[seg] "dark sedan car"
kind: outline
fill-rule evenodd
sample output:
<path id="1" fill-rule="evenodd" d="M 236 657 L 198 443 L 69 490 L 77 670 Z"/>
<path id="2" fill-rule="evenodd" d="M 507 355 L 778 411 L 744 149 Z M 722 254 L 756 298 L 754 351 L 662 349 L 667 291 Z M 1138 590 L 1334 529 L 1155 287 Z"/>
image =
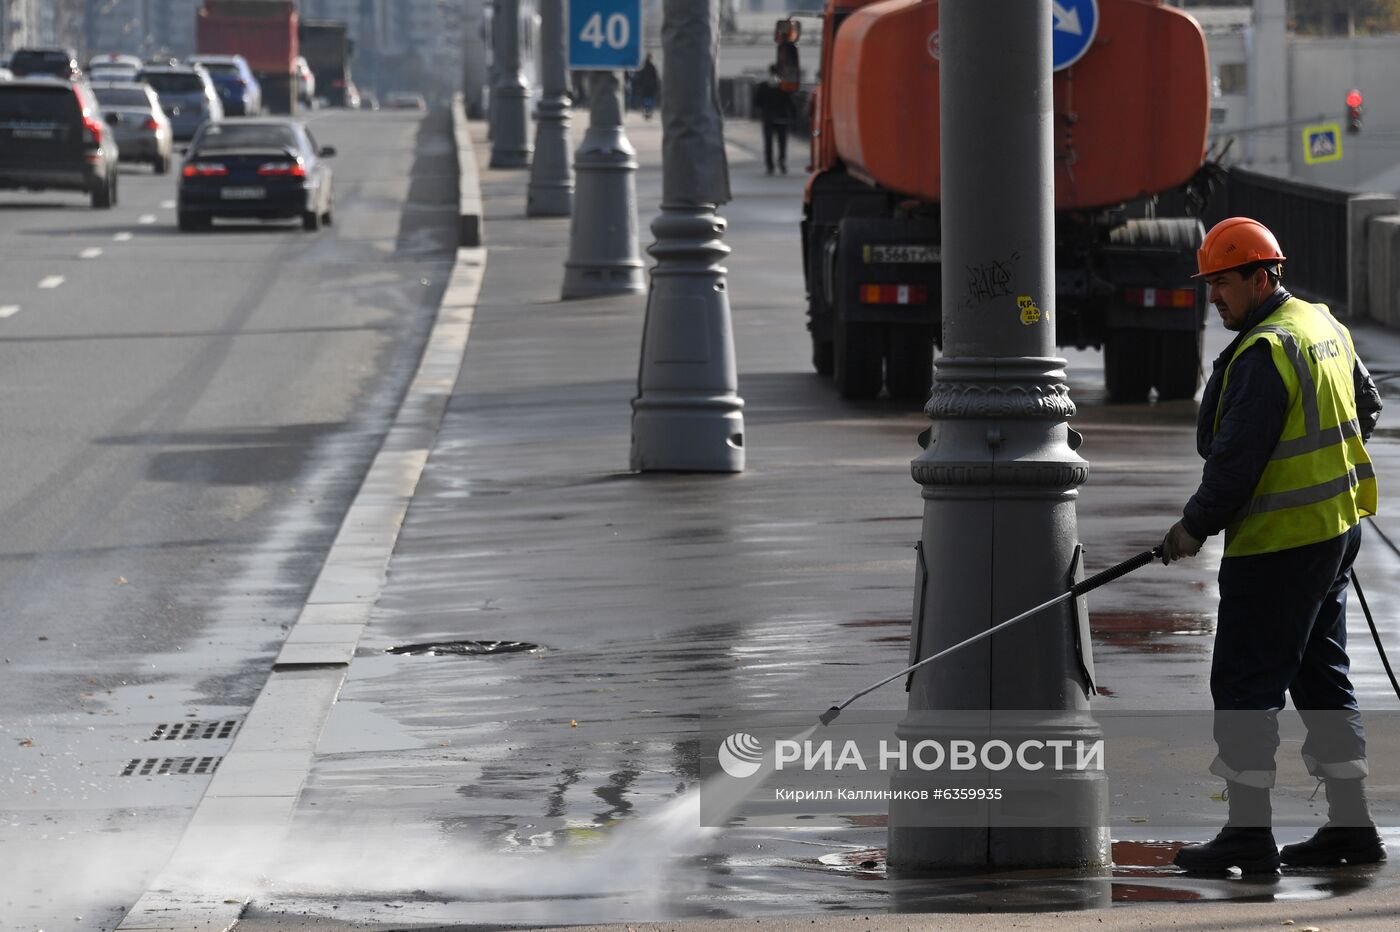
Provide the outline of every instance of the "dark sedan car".
<path id="1" fill-rule="evenodd" d="M 306 231 L 314 231 L 332 222 L 333 208 L 332 172 L 324 160 L 336 154 L 332 147 L 320 147 L 304 124 L 292 119 L 229 119 L 205 125 L 190 143 L 179 181 L 177 213 L 181 230 L 208 229 L 214 216 L 263 219 L 300 218 Z"/>

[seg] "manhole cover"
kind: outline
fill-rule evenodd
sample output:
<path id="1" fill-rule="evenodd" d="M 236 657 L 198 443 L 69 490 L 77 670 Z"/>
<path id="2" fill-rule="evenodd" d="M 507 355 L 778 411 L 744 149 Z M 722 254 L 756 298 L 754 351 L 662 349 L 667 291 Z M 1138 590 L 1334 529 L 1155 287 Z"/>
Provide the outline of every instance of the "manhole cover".
<path id="1" fill-rule="evenodd" d="M 386 651 L 391 654 L 440 656 L 447 655 L 490 655 L 507 653 L 532 652 L 539 649 L 539 645 L 527 642 L 486 640 L 460 640 L 456 641 L 437 642 L 403 645 L 390 648 Z"/>

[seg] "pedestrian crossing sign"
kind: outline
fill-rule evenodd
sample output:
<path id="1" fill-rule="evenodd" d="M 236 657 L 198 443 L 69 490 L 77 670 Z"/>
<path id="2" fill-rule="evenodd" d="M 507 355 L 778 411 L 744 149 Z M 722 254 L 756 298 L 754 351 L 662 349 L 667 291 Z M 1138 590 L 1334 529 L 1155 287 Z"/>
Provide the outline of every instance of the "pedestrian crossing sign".
<path id="1" fill-rule="evenodd" d="M 1341 160 L 1343 153 L 1340 123 L 1333 123 L 1306 126 L 1303 131 L 1304 159 L 1308 165 Z"/>

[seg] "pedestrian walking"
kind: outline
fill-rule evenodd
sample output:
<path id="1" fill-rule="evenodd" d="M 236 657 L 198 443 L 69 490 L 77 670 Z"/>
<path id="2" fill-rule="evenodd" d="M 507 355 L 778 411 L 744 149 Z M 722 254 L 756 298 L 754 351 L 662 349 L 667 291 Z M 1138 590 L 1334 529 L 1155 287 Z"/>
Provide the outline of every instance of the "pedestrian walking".
<path id="1" fill-rule="evenodd" d="M 1210 679 L 1218 753 L 1209 770 L 1227 781 L 1228 823 L 1211 842 L 1181 848 L 1174 863 L 1191 872 L 1273 872 L 1279 867 L 1372 863 L 1386 859 L 1385 848 L 1368 811 L 1366 745 L 1346 649 L 1347 588 L 1360 543 L 1360 520 L 1377 512 L 1377 483 L 1365 445 L 1378 420 L 1382 403 L 1348 330 L 1323 307 L 1292 296 L 1280 283 L 1285 257 L 1271 231 L 1253 219 L 1234 217 L 1213 226 L 1198 252 L 1198 273 L 1227 329 L 1238 334 L 1215 362 L 1198 411 L 1197 448 L 1205 462 L 1201 483 L 1162 542 L 1164 564 L 1196 555 L 1205 539 L 1223 530 L 1225 549 L 1218 576 L 1220 601 Z M 1309 839 L 1277 849 L 1272 831 L 1271 791 L 1279 740 L 1277 715 L 1288 693 L 1308 730 L 1301 752 L 1309 772 L 1327 787 L 1328 822 Z"/>
<path id="2" fill-rule="evenodd" d="M 648 53 L 641 68 L 635 74 L 632 84 L 633 92 L 641 107 L 645 119 L 650 120 L 652 115 L 656 108 L 660 93 L 661 79 L 657 68 L 650 53 Z"/>
<path id="3" fill-rule="evenodd" d="M 777 65 L 770 65 L 766 82 L 755 85 L 752 100 L 752 108 L 761 118 L 764 143 L 764 156 L 767 174 L 772 175 L 774 171 L 774 148 L 776 143 L 778 168 L 785 175 L 787 171 L 786 159 L 788 127 L 795 115 L 794 96 L 780 85 Z"/>

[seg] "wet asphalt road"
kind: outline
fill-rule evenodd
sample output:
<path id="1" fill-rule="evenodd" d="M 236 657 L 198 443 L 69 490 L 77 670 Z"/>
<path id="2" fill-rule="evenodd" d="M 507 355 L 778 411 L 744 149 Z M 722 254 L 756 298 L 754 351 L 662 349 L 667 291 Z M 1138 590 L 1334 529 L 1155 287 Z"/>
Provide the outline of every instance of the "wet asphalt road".
<path id="1" fill-rule="evenodd" d="M 218 223 L 211 234 L 180 234 L 175 227 L 175 175 L 155 177 L 144 167 L 123 169 L 118 207 L 94 212 L 78 194 L 0 192 L 0 600 L 7 612 L 0 634 L 0 829 L 0 927 L 110 929 L 163 862 L 208 779 L 197 775 L 226 749 L 296 615 L 414 368 L 455 253 L 456 180 L 449 121 L 441 114 L 322 112 L 313 116 L 320 142 L 335 146 L 335 227 L 310 235 L 296 225 Z M 175 759 L 196 773 L 163 781 L 121 776 L 131 762 Z"/>
<path id="2" fill-rule="evenodd" d="M 627 437 L 644 298 L 557 302 L 568 221 L 524 219 L 524 173 L 482 170 L 489 262 L 461 377 L 390 566 L 389 579 L 323 734 L 285 846 L 249 853 L 250 874 L 215 886 L 253 898 L 240 929 L 299 929 L 346 922 L 486 926 L 918 911 L 1040 910 L 1150 901 L 1250 901 L 1312 903 L 1395 880 L 1391 872 L 1296 872 L 1268 887 L 1219 881 L 1185 882 L 1166 865 L 1181 840 L 1205 838 L 1224 817 L 1204 748 L 1169 754 L 1142 796 L 1115 795 L 1111 814 L 1121 872 L 1113 881 L 1042 874 L 905 883 L 884 876 L 885 815 L 880 803 L 840 824 L 793 828 L 744 817 L 709 835 L 684 808 L 713 749 L 702 739 L 707 722 L 764 712 L 817 712 L 905 663 L 921 500 L 908 472 L 923 414 L 891 403 L 847 404 L 808 368 L 797 238 L 801 176 L 763 177 L 751 124 L 729 128 L 735 200 L 723 209 L 749 466 L 742 476 L 627 475 Z M 1106 407 L 1098 352 L 1069 350 L 1070 379 L 1091 472 L 1077 509 L 1091 573 L 1156 544 L 1199 478 L 1192 403 Z M 1219 541 L 1198 560 L 1166 569 L 1154 565 L 1090 596 L 1102 708 L 1209 710 L 1207 685 Z M 531 641 L 542 649 L 487 658 L 389 653 L 405 644 L 462 639 Z M 659 198 L 658 127 L 636 121 L 628 129 L 642 162 L 638 185 L 644 231 Z M 1397 557 L 1370 539 L 1360 562 L 1376 603 L 1395 604 Z M 1321 820 L 1294 753 L 1285 747 L 1279 758 L 1292 782 L 1278 805 L 1301 825 Z M 1373 653 L 1359 645 L 1356 677 L 1366 708 L 1394 708 Z M 1368 331 L 1364 351 L 1380 375 L 1400 372 L 1400 338 Z M 1383 477 L 1398 478 L 1390 434 L 1372 444 Z M 863 709 L 901 709 L 905 695 L 895 686 L 867 698 Z M 1207 337 L 1212 357 L 1228 336 L 1214 321 Z M 1380 622 L 1398 644 L 1393 611 Z"/>
<path id="3" fill-rule="evenodd" d="M 359 922 L 499 925 L 935 909 L 1028 909 L 1150 900 L 1273 900 L 1309 904 L 1394 879 L 1385 873 L 1291 875 L 1268 889 L 1224 881 L 1185 885 L 1160 868 L 1171 847 L 1130 843 L 1119 850 L 1131 870 L 1114 883 L 1040 876 L 898 884 L 880 870 L 884 814 L 872 811 L 841 825 L 794 829 L 743 820 L 707 837 L 682 805 L 703 772 L 702 720 L 763 710 L 820 710 L 903 663 L 921 502 L 907 470 L 923 415 L 889 404 L 848 405 L 808 370 L 796 238 L 801 176 L 766 178 L 756 170 L 753 126 L 731 132 L 736 201 L 727 207 L 730 280 L 750 461 L 743 477 L 626 476 L 627 434 L 643 298 L 557 303 L 568 221 L 523 219 L 525 173 L 482 171 L 490 260 L 461 378 L 390 567 L 389 579 L 319 744 L 287 841 L 231 853 L 239 869 L 202 879 L 216 898 L 251 895 L 243 930 Z M 1155 543 L 1196 481 L 1192 404 L 1104 407 L 1098 353 L 1069 351 L 1071 384 L 1092 470 L 1078 509 L 1091 572 Z M 1090 598 L 1103 702 L 1130 708 L 1204 708 L 1218 543 L 1200 561 L 1168 570 L 1152 566 Z M 218 590 L 228 614 L 192 668 L 271 656 L 278 633 L 250 623 L 248 596 L 286 595 L 282 620 L 294 615 L 294 587 L 273 588 L 280 557 L 309 553 L 286 545 L 255 566 L 254 582 Z M 120 824 L 100 805 L 89 823 L 117 827 L 70 862 L 101 865 L 133 860 L 143 819 L 165 819 L 151 847 L 166 845 L 200 782 L 182 777 L 160 785 L 169 808 L 129 806 Z M 1175 823 L 1132 820 L 1135 810 L 1115 802 L 1115 838 L 1143 841 L 1170 824 L 1203 835 L 1220 817 L 1202 761 L 1180 760 L 1170 775 L 1187 800 Z M 459 638 L 530 640 L 543 650 L 484 658 L 387 654 L 405 643 Z M 636 124 L 642 228 L 657 211 L 659 128 Z M 1395 557 L 1371 541 L 1362 558 L 1376 602 L 1395 603 Z M 1400 338 L 1377 333 L 1365 351 L 1380 374 L 1400 373 Z M 1385 705 L 1377 663 L 1361 649 L 1357 677 L 1367 705 Z M 1383 478 L 1395 479 L 1393 434 L 1373 444 Z M 41 881 L 66 906 L 65 872 L 50 859 Z M 49 810 L 23 813 L 30 851 Z M 870 698 L 869 708 L 900 708 L 898 688 Z M 152 689 L 135 685 L 119 694 L 132 706 Z M 193 706 L 202 720 L 238 706 Z M 263 640 L 249 647 L 227 633 L 240 628 Z M 77 838 L 72 830 L 55 834 L 52 850 Z M 1209 346 L 1223 346 L 1225 333 L 1213 325 Z M 1382 621 L 1396 640 L 1393 612 Z"/>

